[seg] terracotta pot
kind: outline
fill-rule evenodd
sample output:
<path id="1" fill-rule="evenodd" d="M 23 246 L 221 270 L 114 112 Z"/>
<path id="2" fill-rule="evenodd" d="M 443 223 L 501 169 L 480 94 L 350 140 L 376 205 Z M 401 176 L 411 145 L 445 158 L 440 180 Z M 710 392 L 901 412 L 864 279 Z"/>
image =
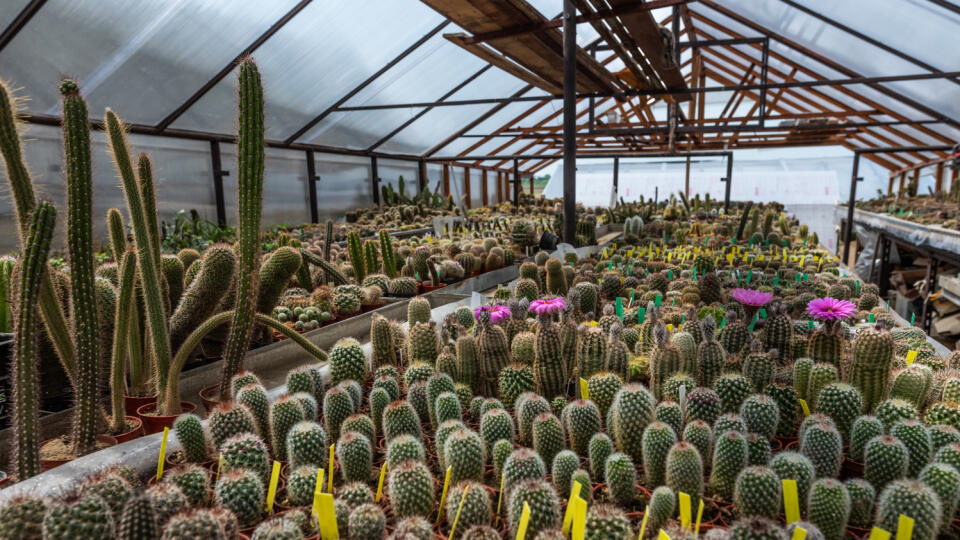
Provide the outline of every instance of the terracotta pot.
<path id="1" fill-rule="evenodd" d="M 137 396 L 129 396 L 125 395 L 124 398 L 125 411 L 126 415 L 135 416 L 138 408 L 144 405 L 157 402 L 158 396 L 155 395 L 143 397 Z"/>
<path id="2" fill-rule="evenodd" d="M 43 472 L 54 468 L 73 460 L 72 459 L 60 460 L 47 460 L 41 459 L 40 464 Z M 107 444 L 109 447 L 117 444 L 116 438 L 108 435 L 100 434 L 102 435 L 97 435 L 96 439 L 98 442 Z M 56 439 L 49 439 L 41 442 L 40 446 L 42 447 L 47 443 Z"/>
<path id="3" fill-rule="evenodd" d="M 126 416 L 126 420 L 131 420 L 135 422 L 136 426 L 128 432 L 112 436 L 116 439 L 118 444 L 122 443 L 141 437 L 143 434 L 143 424 L 141 418 L 134 416 Z"/>
<path id="4" fill-rule="evenodd" d="M 152 403 L 141 406 L 137 410 L 137 414 L 143 423 L 143 430 L 145 435 L 162 432 L 164 427 L 172 427 L 174 422 L 179 415 L 155 415 L 156 403 Z M 180 401 L 181 413 L 189 413 L 196 411 L 197 405 L 191 402 Z"/>
<path id="5" fill-rule="evenodd" d="M 199 391 L 199 399 L 208 415 L 220 402 L 219 395 L 219 384 L 215 385 L 209 386 L 204 388 Z"/>

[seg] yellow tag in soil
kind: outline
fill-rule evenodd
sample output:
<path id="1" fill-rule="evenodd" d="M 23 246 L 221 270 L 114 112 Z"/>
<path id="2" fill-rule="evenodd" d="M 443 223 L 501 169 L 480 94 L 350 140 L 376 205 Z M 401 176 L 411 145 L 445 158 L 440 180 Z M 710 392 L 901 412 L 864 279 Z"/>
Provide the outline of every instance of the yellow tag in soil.
<path id="1" fill-rule="evenodd" d="M 810 411 L 808 406 L 805 400 L 804 399 L 800 399 L 798 400 L 803 411 L 804 416 L 806 417 L 810 415 Z"/>
<path id="2" fill-rule="evenodd" d="M 691 520 L 691 502 L 689 494 L 683 492 L 679 492 L 678 497 L 680 508 L 681 527 L 684 529 L 690 528 Z"/>
<path id="3" fill-rule="evenodd" d="M 438 523 L 441 518 L 449 486 L 452 469 L 452 465 L 447 467 L 445 475 L 445 478 L 439 505 L 437 517 Z"/>
<path id="4" fill-rule="evenodd" d="M 448 538 L 453 539 L 454 535 L 459 518 L 461 514 L 464 503 L 467 495 L 470 489 L 470 485 L 467 485 L 464 490 L 453 522 L 451 528 Z"/>
<path id="5" fill-rule="evenodd" d="M 503 493 L 504 481 L 505 475 L 502 473 L 501 478 L 499 491 L 498 498 L 497 511 L 497 515 L 499 515 L 501 510 L 502 497 Z"/>
<path id="6" fill-rule="evenodd" d="M 726 255 L 726 258 L 729 264 L 733 264 L 734 255 L 732 253 Z"/>
<path id="7" fill-rule="evenodd" d="M 795 527 L 792 537 L 792 540 L 805 540 L 807 533 L 806 529 L 799 527 Z"/>
<path id="8" fill-rule="evenodd" d="M 891 538 L 891 534 L 887 531 L 878 527 L 874 526 L 871 531 L 868 540 L 888 540 Z"/>
<path id="9" fill-rule="evenodd" d="M 699 501 L 696 522 L 694 531 L 697 536 L 699 533 L 703 512 L 704 508 L 704 503 L 702 497 Z"/>
<path id="10" fill-rule="evenodd" d="M 528 503 L 524 502 L 521 516 L 519 522 L 518 526 L 517 533 L 515 540 L 524 540 L 525 538 L 530 519 L 530 513 L 531 511 Z"/>
<path id="11" fill-rule="evenodd" d="M 574 513 L 571 534 L 571 540 L 584 540 L 585 536 L 585 525 L 586 521 L 587 505 L 586 501 L 578 496 L 577 498 L 571 500 L 571 503 L 574 507 Z"/>
<path id="12" fill-rule="evenodd" d="M 795 479 L 783 479 L 782 482 L 783 489 L 784 507 L 787 524 L 793 523 L 800 520 L 800 513 L 799 508 L 797 484 Z"/>
<path id="13" fill-rule="evenodd" d="M 157 470 L 157 480 L 160 480 L 162 477 L 164 468 L 165 456 L 169 432 L 169 427 L 164 427 L 162 436 L 161 447 L 159 455 Z"/>
<path id="14" fill-rule="evenodd" d="M 916 350 L 909 350 L 905 358 L 905 364 L 910 365 L 915 362 L 918 355 L 918 351 Z"/>
<path id="15" fill-rule="evenodd" d="M 333 484 L 334 474 L 333 476 L 335 461 L 335 444 L 331 444 L 329 451 L 328 472 L 328 493 L 333 493 Z"/>
<path id="16" fill-rule="evenodd" d="M 320 495 L 319 511 L 318 518 L 321 540 L 335 540 L 339 538 L 339 533 L 336 518 L 333 495 L 330 493 L 325 493 Z"/>
<path id="17" fill-rule="evenodd" d="M 577 482 L 572 485 L 570 497 L 569 496 L 562 525 L 562 531 L 565 536 L 569 535 L 573 517 L 573 506 L 572 502 L 579 497 L 579 494 L 582 486 L 580 482 Z"/>
<path id="18" fill-rule="evenodd" d="M 643 538 L 648 519 L 649 515 L 649 504 L 644 513 L 643 517 L 638 535 L 638 540 L 642 540 Z"/>
<path id="19" fill-rule="evenodd" d="M 320 497 L 322 493 L 323 481 L 324 473 L 324 469 L 318 467 L 317 477 L 315 487 L 312 509 L 312 516 L 319 516 L 320 508 Z"/>
<path id="20" fill-rule="evenodd" d="M 589 395 L 588 384 L 586 380 L 580 377 L 580 388 L 581 398 L 585 400 L 589 399 Z"/>
<path id="21" fill-rule="evenodd" d="M 387 465 L 386 462 L 382 465 L 378 483 L 376 498 L 376 502 L 379 503 L 381 499 L 386 470 Z"/>
<path id="22" fill-rule="evenodd" d="M 280 470 L 280 463 L 275 460 L 272 467 L 271 475 L 267 497 L 267 511 L 268 513 L 272 512 L 275 500 L 279 480 Z"/>
<path id="23" fill-rule="evenodd" d="M 221 453 L 218 458 L 218 462 L 215 480 L 214 485 L 219 481 L 219 477 L 221 472 L 223 461 L 223 456 Z"/>
<path id="24" fill-rule="evenodd" d="M 900 514 L 898 520 L 898 525 L 896 533 L 896 540 L 911 540 L 914 526 L 914 520 L 907 516 Z"/>
<path id="25" fill-rule="evenodd" d="M 671 540 L 671 537 L 661 529 L 660 528 L 658 535 L 658 540 Z"/>

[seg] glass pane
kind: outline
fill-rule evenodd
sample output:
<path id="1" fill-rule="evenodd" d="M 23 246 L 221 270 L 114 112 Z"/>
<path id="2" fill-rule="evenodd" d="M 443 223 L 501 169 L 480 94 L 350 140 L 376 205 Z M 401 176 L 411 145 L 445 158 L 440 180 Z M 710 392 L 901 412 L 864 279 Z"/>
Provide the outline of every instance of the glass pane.
<path id="1" fill-rule="evenodd" d="M 327 219 L 342 220 L 346 210 L 369 207 L 372 202 L 370 175 L 370 159 L 362 157 L 335 154 L 315 153 L 316 173 L 320 178 L 317 184 L 318 216 L 322 222 Z"/>
<path id="2" fill-rule="evenodd" d="M 441 16 L 420 2 L 399 2 L 388 0 L 369 0 L 358 2 L 324 0 L 312 3 L 273 36 L 254 53 L 262 73 L 265 87 L 267 138 L 284 140 L 373 74 L 443 20 Z M 229 75 L 188 111 L 173 125 L 179 128 L 231 133 L 234 129 L 235 77 Z"/>
<path id="3" fill-rule="evenodd" d="M 387 134 L 420 112 L 424 108 L 412 108 L 410 109 L 393 109 L 362 111 L 340 112 L 332 113 L 304 135 L 300 140 L 313 144 L 355 149 L 366 149 Z"/>
<path id="4" fill-rule="evenodd" d="M 234 2 L 227 0 L 190 1 L 184 0 L 130 2 L 126 0 L 50 0 L 34 17 L 27 26 L 0 54 L 0 72 L 31 97 L 27 108 L 37 114 L 58 114 L 57 82 L 66 74 L 77 77 L 88 100 L 92 117 L 100 118 L 105 107 L 113 108 L 130 123 L 157 123 L 181 104 L 294 5 L 296 0 L 281 0 L 269 2 Z M 232 113 L 226 117 L 232 123 Z"/>
<path id="5" fill-rule="evenodd" d="M 27 4 L 29 4 L 30 0 L 8 0 L 5 3 L 4 10 L 0 14 L 0 31 L 6 28 L 19 14 Z"/>

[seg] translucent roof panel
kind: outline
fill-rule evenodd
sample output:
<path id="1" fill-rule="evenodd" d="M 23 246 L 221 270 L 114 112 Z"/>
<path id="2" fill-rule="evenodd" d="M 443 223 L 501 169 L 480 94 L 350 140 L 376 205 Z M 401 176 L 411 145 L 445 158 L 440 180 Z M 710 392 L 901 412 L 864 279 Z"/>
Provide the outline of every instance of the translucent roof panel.
<path id="1" fill-rule="evenodd" d="M 361 3 L 344 0 L 326 0 L 311 3 L 252 54 L 259 64 L 265 85 L 267 126 L 267 138 L 284 140 L 344 96 L 444 20 L 441 16 L 420 2 L 398 2 L 394 0 L 367 0 Z M 175 123 L 173 127 L 227 133 L 233 131 L 236 84 L 235 76 L 230 75 L 212 89 Z"/>
<path id="2" fill-rule="evenodd" d="M 6 28 L 30 2 L 30 0 L 7 0 L 5 3 L 4 10 L 0 14 L 0 28 Z"/>
<path id="3" fill-rule="evenodd" d="M 465 125 L 494 107 L 496 105 L 482 104 L 462 106 L 436 107 L 382 145 L 379 149 L 388 152 L 406 152 L 421 153 L 434 145 L 440 140 L 460 129 Z M 523 82 L 497 68 L 487 69 L 483 74 L 449 97 L 450 101 L 488 98 L 495 95 L 512 94 L 524 86 Z"/>
<path id="4" fill-rule="evenodd" d="M 303 136 L 300 140 L 311 144 L 323 145 L 357 149 L 365 149 L 377 142 L 386 134 L 397 128 L 420 112 L 424 108 L 414 108 L 340 112 L 331 113 Z"/>
<path id="5" fill-rule="evenodd" d="M 30 97 L 28 111 L 39 114 L 58 114 L 57 82 L 66 74 L 77 78 L 86 97 L 93 117 L 101 117 L 104 107 L 112 107 L 129 122 L 155 124 L 181 104 L 294 5 L 296 0 L 277 0 L 269 2 L 235 2 L 228 0 L 193 2 L 188 0 L 150 1 L 137 2 L 135 10 L 129 0 L 49 0 L 0 55 L 0 74 Z"/>

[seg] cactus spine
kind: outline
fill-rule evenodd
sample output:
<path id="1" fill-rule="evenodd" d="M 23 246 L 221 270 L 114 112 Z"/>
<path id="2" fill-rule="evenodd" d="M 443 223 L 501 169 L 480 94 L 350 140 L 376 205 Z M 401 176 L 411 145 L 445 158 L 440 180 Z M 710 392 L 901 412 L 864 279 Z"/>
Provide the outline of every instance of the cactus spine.
<path id="1" fill-rule="evenodd" d="M 13 385 L 14 469 L 18 479 L 24 480 L 40 473 L 39 447 L 40 443 L 39 408 L 40 401 L 37 362 L 38 332 L 36 303 L 43 278 L 46 272 L 46 263 L 55 224 L 55 210 L 50 203 L 44 201 L 37 204 L 32 216 L 21 260 L 14 327 Z"/>
<path id="2" fill-rule="evenodd" d="M 554 325 L 550 313 L 538 316 L 539 326 L 536 333 L 535 355 L 534 364 L 535 385 L 538 393 L 550 400 L 555 396 L 564 394 L 566 383 L 569 378 L 561 352 L 561 341 L 559 329 Z"/>

